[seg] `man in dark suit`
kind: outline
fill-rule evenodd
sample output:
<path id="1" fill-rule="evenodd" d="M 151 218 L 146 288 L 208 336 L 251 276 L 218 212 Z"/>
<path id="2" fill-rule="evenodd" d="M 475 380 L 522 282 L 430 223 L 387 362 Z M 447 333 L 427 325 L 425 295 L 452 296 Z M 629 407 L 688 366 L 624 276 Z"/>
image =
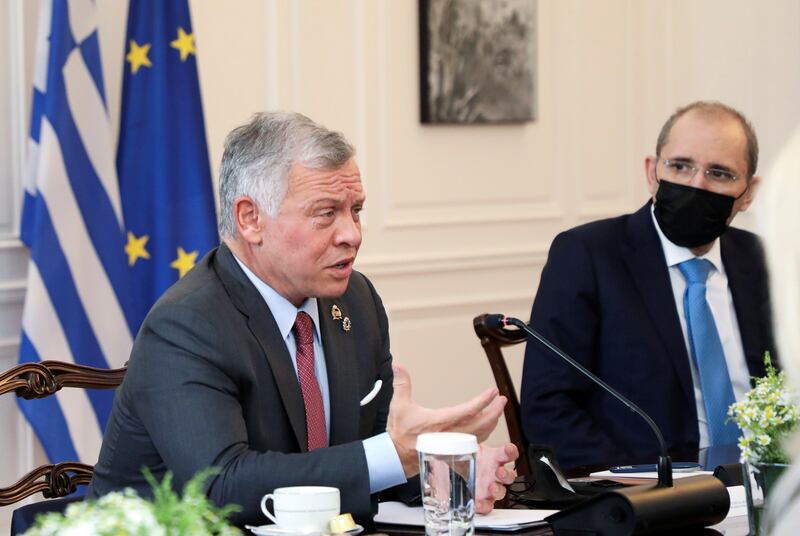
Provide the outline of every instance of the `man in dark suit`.
<path id="1" fill-rule="evenodd" d="M 221 470 L 208 484 L 208 495 L 218 504 L 234 503 L 244 507 L 233 522 L 259 524 L 265 520 L 258 506 L 262 496 L 280 486 L 323 485 L 340 488 L 342 512 L 351 512 L 360 523 L 371 525 L 375 493 L 403 483 L 417 472 L 416 435 L 428 431 L 459 430 L 485 437 L 494 428 L 505 401 L 492 389 L 461 405 L 433 411 L 412 403 L 407 372 L 392 364 L 386 315 L 380 299 L 369 280 L 352 268 L 361 242 L 360 215 L 365 199 L 352 145 L 343 137 L 298 114 L 260 114 L 228 135 L 220 173 L 222 244 L 165 293 L 149 313 L 135 341 L 125 380 L 117 393 L 88 497 L 128 487 L 150 494 L 141 469 L 147 466 L 159 480 L 170 470 L 178 489 L 199 470 L 212 465 Z M 515 473 L 502 467 L 517 456 L 513 445 L 498 449 L 481 447 L 478 464 L 477 510 L 489 511 Z"/>
<path id="2" fill-rule="evenodd" d="M 738 431 L 727 421 L 726 407 L 750 388 L 750 376 L 764 374 L 763 352 L 773 349 L 767 276 L 761 244 L 753 234 L 728 227 L 735 215 L 749 207 L 759 181 L 756 171 L 758 148 L 753 128 L 740 113 L 719 103 L 696 102 L 678 110 L 663 126 L 654 155 L 645 159 L 646 178 L 652 199 L 635 213 L 579 226 L 558 235 L 552 244 L 532 310 L 532 326 L 643 409 L 656 421 L 671 452 L 696 452 L 699 447 L 737 442 Z M 522 421 L 528 441 L 553 445 L 564 467 L 654 461 L 660 449 L 655 437 L 644 421 L 537 343 L 527 343 L 522 386 Z M 704 272 L 699 279 L 690 273 L 692 266 Z"/>

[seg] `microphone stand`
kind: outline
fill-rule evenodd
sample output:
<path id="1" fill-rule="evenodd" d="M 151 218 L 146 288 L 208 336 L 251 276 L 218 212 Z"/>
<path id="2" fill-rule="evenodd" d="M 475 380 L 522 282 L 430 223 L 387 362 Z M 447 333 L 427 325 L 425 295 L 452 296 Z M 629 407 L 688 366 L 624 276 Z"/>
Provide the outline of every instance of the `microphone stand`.
<path id="1" fill-rule="evenodd" d="M 523 330 L 531 337 L 546 347 L 645 420 L 656 436 L 661 450 L 657 465 L 658 479 L 655 485 L 647 484 L 609 491 L 547 517 L 556 535 L 571 536 L 577 534 L 612 536 L 626 536 L 636 534 L 646 534 L 689 527 L 708 526 L 719 523 L 727 516 L 730 506 L 730 497 L 723 483 L 712 475 L 700 475 L 673 482 L 672 465 L 665 442 L 658 426 L 646 412 L 583 366 L 521 320 L 500 314 L 490 314 L 485 317 L 486 327 L 503 329 L 511 325 Z"/>
<path id="2" fill-rule="evenodd" d="M 569 363 L 585 376 L 608 392 L 645 421 L 655 434 L 660 446 L 661 453 L 658 460 L 658 486 L 663 487 L 669 487 L 673 485 L 672 472 L 672 462 L 665 442 L 659 428 L 649 415 L 640 408 L 633 402 L 625 397 L 587 369 L 521 320 L 511 317 L 504 317 L 506 327 L 509 323 L 523 330 L 554 353 Z"/>

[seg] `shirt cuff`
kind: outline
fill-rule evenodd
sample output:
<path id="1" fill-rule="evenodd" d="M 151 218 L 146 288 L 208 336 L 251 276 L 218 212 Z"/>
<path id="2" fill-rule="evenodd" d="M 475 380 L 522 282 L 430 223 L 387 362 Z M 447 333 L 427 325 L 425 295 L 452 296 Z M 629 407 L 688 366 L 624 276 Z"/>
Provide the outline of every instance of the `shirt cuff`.
<path id="1" fill-rule="evenodd" d="M 406 479 L 402 465 L 393 443 L 388 433 L 384 433 L 362 440 L 367 463 L 370 483 L 370 493 L 373 494 L 397 485 L 405 483 Z"/>

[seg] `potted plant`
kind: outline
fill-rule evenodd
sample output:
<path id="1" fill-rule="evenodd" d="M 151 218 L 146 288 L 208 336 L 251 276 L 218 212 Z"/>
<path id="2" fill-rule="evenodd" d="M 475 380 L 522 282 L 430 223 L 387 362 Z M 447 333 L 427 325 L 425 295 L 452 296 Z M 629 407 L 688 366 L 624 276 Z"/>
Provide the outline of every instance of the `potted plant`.
<path id="1" fill-rule="evenodd" d="M 124 534 L 132 536 L 237 535 L 242 533 L 226 521 L 227 515 L 241 509 L 236 504 L 218 508 L 210 501 L 204 492 L 203 485 L 207 478 L 218 471 L 212 468 L 200 472 L 186 484 L 181 498 L 172 490 L 172 475 L 168 472 L 160 485 L 148 470 L 144 470 L 145 477 L 153 489 L 153 500 L 149 501 L 139 497 L 135 491 L 129 488 L 122 491 L 109 493 L 95 501 L 82 501 L 71 503 L 63 513 L 53 512 L 38 516 L 33 526 L 26 532 L 24 536 L 76 536 L 80 535 L 105 536 Z"/>
<path id="2" fill-rule="evenodd" d="M 750 534 L 761 534 L 763 517 L 766 498 L 775 483 L 791 462 L 783 449 L 784 440 L 795 431 L 800 415 L 797 396 L 786 384 L 784 372 L 777 372 L 767 351 L 765 355 L 766 376 L 755 379 L 755 387 L 747 393 L 742 401 L 732 404 L 728 411 L 729 416 L 739 427 L 743 433 L 739 440 L 750 523 Z"/>

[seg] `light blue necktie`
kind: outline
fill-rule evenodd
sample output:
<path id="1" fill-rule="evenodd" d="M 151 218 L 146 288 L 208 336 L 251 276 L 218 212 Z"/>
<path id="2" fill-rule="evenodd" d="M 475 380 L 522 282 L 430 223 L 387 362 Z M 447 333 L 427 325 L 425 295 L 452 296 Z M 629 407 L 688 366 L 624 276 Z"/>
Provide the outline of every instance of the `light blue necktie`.
<path id="1" fill-rule="evenodd" d="M 727 410 L 735 399 L 722 345 L 710 307 L 706 299 L 706 281 L 713 267 L 712 263 L 705 259 L 695 258 L 678 264 L 678 267 L 686 280 L 687 286 L 684 298 L 684 306 L 688 335 L 692 356 L 698 372 L 708 424 L 710 445 L 735 444 L 740 434 L 738 427 L 732 422 L 727 422 Z"/>

